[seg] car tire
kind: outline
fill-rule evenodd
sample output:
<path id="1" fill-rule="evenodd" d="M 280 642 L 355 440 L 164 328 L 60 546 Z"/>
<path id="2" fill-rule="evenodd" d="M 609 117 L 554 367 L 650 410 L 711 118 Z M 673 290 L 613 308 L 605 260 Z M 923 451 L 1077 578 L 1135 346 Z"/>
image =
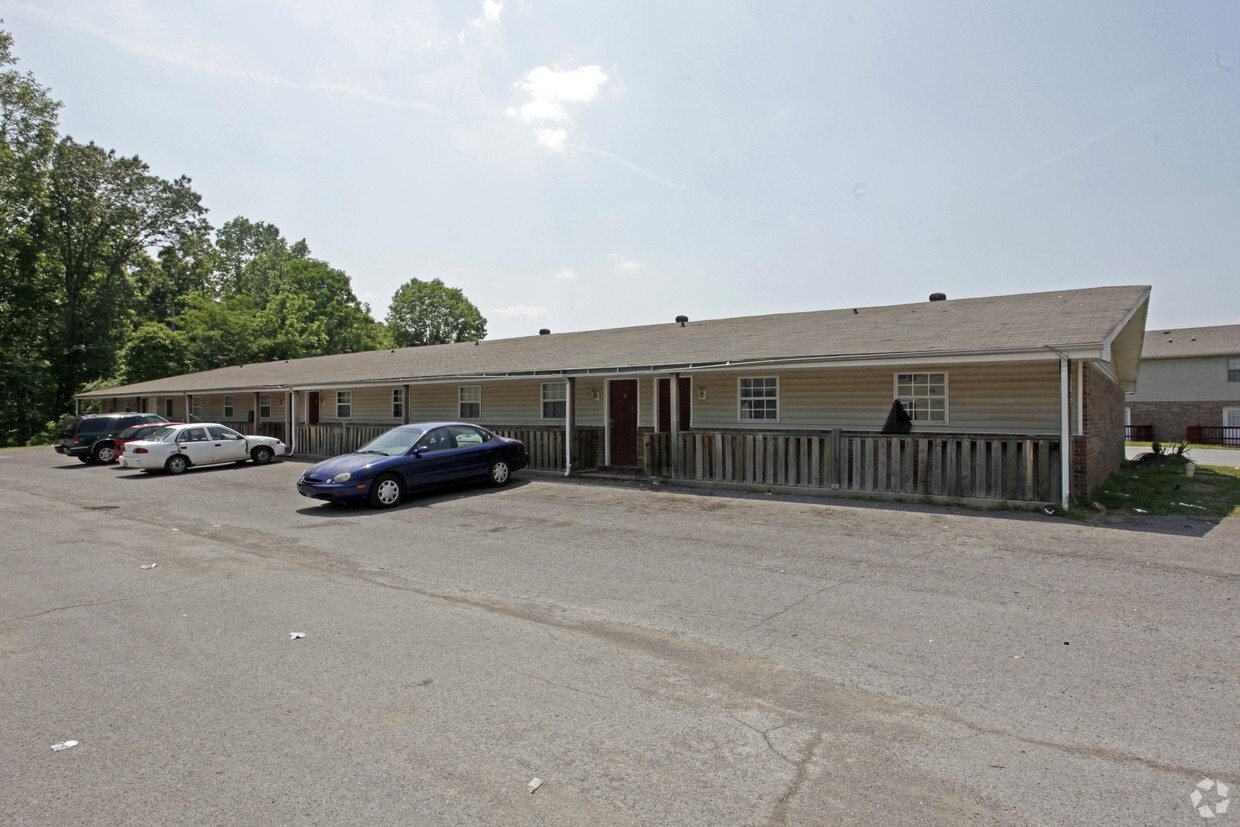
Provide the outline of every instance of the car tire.
<path id="1" fill-rule="evenodd" d="M 274 456 L 274 452 L 269 446 L 258 446 L 251 451 L 251 458 L 255 465 L 263 465 L 271 462 Z"/>
<path id="2" fill-rule="evenodd" d="M 491 464 L 488 476 L 488 480 L 492 486 L 499 487 L 506 485 L 511 478 L 511 467 L 509 463 L 506 459 L 497 459 Z"/>
<path id="3" fill-rule="evenodd" d="M 399 477 L 391 474 L 385 474 L 375 479 L 370 486 L 369 501 L 372 506 L 378 508 L 387 508 L 396 505 L 404 495 L 405 487 Z"/>
<path id="4" fill-rule="evenodd" d="M 116 451 L 114 446 L 110 445 L 98 445 L 93 450 L 93 457 L 96 463 L 101 464 L 110 464 L 116 461 Z"/>
<path id="5" fill-rule="evenodd" d="M 189 466 L 189 461 L 182 455 L 177 454 L 170 457 L 165 464 L 165 470 L 171 474 L 179 474 L 185 471 Z"/>

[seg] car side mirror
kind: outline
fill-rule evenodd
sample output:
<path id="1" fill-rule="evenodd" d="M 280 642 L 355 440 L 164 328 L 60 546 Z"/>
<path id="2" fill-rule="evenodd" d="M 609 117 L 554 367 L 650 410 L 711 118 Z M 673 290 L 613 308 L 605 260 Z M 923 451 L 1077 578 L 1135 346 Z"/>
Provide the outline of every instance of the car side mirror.
<path id="1" fill-rule="evenodd" d="M 413 449 L 412 456 L 419 457 L 425 453 L 430 449 L 425 445 L 418 445 Z"/>

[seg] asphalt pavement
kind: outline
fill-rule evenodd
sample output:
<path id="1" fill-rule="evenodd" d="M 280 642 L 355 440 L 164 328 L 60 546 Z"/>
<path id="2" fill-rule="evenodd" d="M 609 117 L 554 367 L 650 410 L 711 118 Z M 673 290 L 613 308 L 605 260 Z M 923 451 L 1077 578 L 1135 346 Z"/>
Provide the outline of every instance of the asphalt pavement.
<path id="1" fill-rule="evenodd" d="M 1222 802 L 1217 781 L 1240 790 L 1240 661 L 1237 656 L 1240 521 L 1171 518 L 1097 525 L 1048 516 L 579 483 L 525 473 L 501 490 L 470 486 L 415 497 L 387 512 L 316 504 L 295 494 L 301 462 L 194 469 L 176 477 L 82 465 L 42 448 L 0 451 L 0 821 L 4 823 L 539 824 L 1198 824 Z"/>

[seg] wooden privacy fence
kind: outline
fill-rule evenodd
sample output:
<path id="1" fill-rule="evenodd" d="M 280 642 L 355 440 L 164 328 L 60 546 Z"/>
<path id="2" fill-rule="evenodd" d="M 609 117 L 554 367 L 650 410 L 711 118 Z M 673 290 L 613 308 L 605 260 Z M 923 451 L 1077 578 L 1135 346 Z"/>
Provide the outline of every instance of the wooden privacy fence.
<path id="1" fill-rule="evenodd" d="M 298 425 L 295 429 L 298 454 L 316 457 L 328 457 L 353 451 L 396 426 L 391 425 L 347 424 L 332 423 L 316 425 Z M 543 470 L 563 470 L 565 434 L 563 429 L 541 428 L 491 428 L 497 435 L 522 440 L 530 457 L 529 468 Z M 599 435 L 597 429 L 576 429 L 573 436 L 574 470 L 595 467 L 595 442 Z"/>
<path id="2" fill-rule="evenodd" d="M 382 434 L 391 429 L 391 425 L 348 424 L 299 425 L 295 427 L 297 454 L 315 457 L 329 457 L 353 451 Z"/>
<path id="3" fill-rule="evenodd" d="M 743 434 L 694 432 L 679 434 L 679 460 L 673 457 L 670 434 L 648 434 L 644 440 L 646 474 L 678 479 L 817 488 L 836 488 L 849 491 L 1041 502 L 1058 502 L 1061 490 L 1059 439 L 1042 437 L 1017 438 L 963 435 L 901 436 L 849 433 L 793 434 Z"/>
<path id="4" fill-rule="evenodd" d="M 529 456 L 529 467 L 538 470 L 563 470 L 565 466 L 565 431 L 561 429 L 539 428 L 491 428 L 494 432 L 502 436 L 522 441 Z M 572 451 L 574 471 L 596 467 L 594 445 L 598 435 L 597 429 L 574 429 Z"/>
<path id="5" fill-rule="evenodd" d="M 647 434 L 644 440 L 645 472 L 651 475 L 693 480 L 812 487 L 830 487 L 831 434 L 801 435 L 738 434 L 700 432 L 680 433 L 680 457 L 678 465 L 672 457 L 670 433 Z"/>
<path id="6" fill-rule="evenodd" d="M 1153 437 L 1153 425 L 1125 425 L 1125 437 L 1126 441 L 1152 441 Z"/>

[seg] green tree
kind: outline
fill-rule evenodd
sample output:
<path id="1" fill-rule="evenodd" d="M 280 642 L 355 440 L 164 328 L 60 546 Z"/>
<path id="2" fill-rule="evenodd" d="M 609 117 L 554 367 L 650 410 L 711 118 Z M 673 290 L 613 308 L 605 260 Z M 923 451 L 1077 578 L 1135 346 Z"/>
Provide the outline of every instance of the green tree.
<path id="1" fill-rule="evenodd" d="M 204 371 L 226 366 L 258 361 L 260 356 L 256 339 L 256 319 L 259 309 L 251 299 L 240 297 L 219 301 L 201 294 L 188 296 L 185 307 L 177 316 L 178 331 L 186 345 L 187 369 L 191 371 Z"/>
<path id="2" fill-rule="evenodd" d="M 30 74 L 17 71 L 10 33 L 0 30 L 0 445 L 22 444 L 49 419 L 55 418 L 55 388 L 51 360 L 54 337 L 49 321 L 56 315 L 55 296 L 48 279 L 44 253 L 46 223 L 41 220 L 52 150 L 56 142 L 57 114 L 60 106 Z"/>
<path id="3" fill-rule="evenodd" d="M 131 384 L 181 374 L 188 370 L 185 344 L 182 337 L 161 323 L 148 322 L 140 327 L 129 339 L 120 356 L 120 384 Z"/>
<path id="4" fill-rule="evenodd" d="M 46 207 L 49 229 L 49 255 L 54 265 L 63 347 L 56 362 L 57 398 L 65 403 L 83 382 L 111 374 L 128 331 L 123 313 L 133 302 L 133 285 L 128 281 L 129 270 L 148 249 L 174 243 L 187 236 L 206 234 L 205 210 L 186 176 L 170 182 L 150 174 L 148 166 L 137 157 L 123 157 L 92 144 L 79 144 L 67 136 L 54 146 Z"/>
<path id="5" fill-rule="evenodd" d="M 385 321 L 395 346 L 402 347 L 441 344 L 484 339 L 486 335 L 486 320 L 475 305 L 468 300 L 460 289 L 446 287 L 439 278 L 428 282 L 414 278 L 400 287 L 393 298 Z"/>

